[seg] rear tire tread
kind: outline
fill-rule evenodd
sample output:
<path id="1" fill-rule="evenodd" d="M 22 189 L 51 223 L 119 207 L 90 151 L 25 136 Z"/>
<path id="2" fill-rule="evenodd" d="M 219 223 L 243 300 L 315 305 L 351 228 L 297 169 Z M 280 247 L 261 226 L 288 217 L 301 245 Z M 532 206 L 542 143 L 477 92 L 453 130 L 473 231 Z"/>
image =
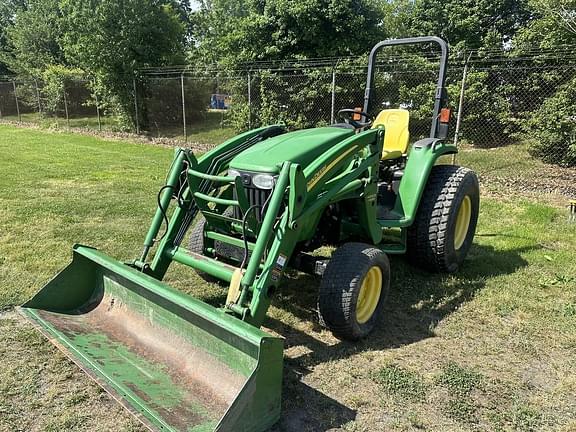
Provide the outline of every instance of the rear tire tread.
<path id="1" fill-rule="evenodd" d="M 447 238 L 450 231 L 448 224 L 454 200 L 459 197 L 458 193 L 465 181 L 473 181 L 476 193 L 478 189 L 478 181 L 474 172 L 468 168 L 450 165 L 438 165 L 433 168 L 430 175 L 418 209 L 414 223 L 408 230 L 407 239 L 408 258 L 414 264 L 434 272 L 455 272 L 461 264 L 450 259 L 447 249 Z M 477 208 L 477 200 L 473 207 L 468 237 L 471 231 L 473 237 L 478 217 Z M 469 243 L 462 247 L 466 253 Z M 472 180 L 465 180 L 468 176 Z"/>

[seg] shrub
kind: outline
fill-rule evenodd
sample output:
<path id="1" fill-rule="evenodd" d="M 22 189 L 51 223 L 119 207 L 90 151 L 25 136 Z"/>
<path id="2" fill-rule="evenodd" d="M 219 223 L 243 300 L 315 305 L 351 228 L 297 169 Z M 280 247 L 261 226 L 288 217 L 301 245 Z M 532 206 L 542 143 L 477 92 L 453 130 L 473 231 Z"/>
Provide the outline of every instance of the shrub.
<path id="1" fill-rule="evenodd" d="M 51 65 L 42 73 L 43 87 L 42 92 L 44 97 L 43 104 L 43 108 L 47 114 L 53 115 L 63 110 L 63 101 L 65 92 L 70 83 L 83 77 L 83 71 L 76 69 L 72 69 L 59 65 Z"/>
<path id="2" fill-rule="evenodd" d="M 530 142 L 530 152 L 537 157 L 545 162 L 568 166 L 576 166 L 576 106 L 574 102 L 576 98 L 576 78 L 560 87 L 555 94 L 547 99 L 523 124 L 523 130 L 525 137 Z"/>

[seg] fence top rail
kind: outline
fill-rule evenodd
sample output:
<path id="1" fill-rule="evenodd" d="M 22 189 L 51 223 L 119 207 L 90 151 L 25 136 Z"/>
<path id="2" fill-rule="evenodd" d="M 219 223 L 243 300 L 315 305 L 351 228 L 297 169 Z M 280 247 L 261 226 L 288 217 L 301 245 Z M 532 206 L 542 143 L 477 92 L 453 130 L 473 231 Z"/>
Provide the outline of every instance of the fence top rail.
<path id="1" fill-rule="evenodd" d="M 142 75 L 217 73 L 223 71 L 233 74 L 244 75 L 248 72 L 255 72 L 259 70 L 266 70 L 319 69 L 324 68 L 328 70 L 341 67 L 354 68 L 366 68 L 367 54 L 358 56 L 326 57 L 318 58 L 275 60 L 257 60 L 232 67 L 215 64 L 195 65 L 191 64 L 141 68 L 137 71 Z M 576 62 L 576 45 L 560 45 L 552 48 L 541 48 L 532 46 L 503 49 L 469 49 L 453 50 L 450 59 L 451 65 L 463 65 L 467 60 L 471 63 L 491 63 L 533 61 L 545 61 Z M 437 60 L 438 56 L 435 51 L 424 50 L 420 52 L 406 52 L 397 54 L 384 52 L 379 55 L 387 60 L 379 60 L 379 63 L 394 62 L 406 62 L 417 57 L 429 60 Z"/>

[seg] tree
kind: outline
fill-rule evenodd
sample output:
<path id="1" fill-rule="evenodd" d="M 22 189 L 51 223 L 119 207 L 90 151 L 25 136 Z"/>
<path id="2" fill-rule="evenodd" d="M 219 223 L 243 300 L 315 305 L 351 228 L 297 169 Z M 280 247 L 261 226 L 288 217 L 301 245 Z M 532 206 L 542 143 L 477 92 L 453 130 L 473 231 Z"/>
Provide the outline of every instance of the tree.
<path id="1" fill-rule="evenodd" d="M 235 64 L 259 60 L 274 60 L 292 58 L 302 58 L 328 57 L 354 55 L 367 52 L 374 43 L 385 36 L 379 7 L 369 0 L 309 0 L 305 2 L 294 0 L 205 0 L 193 17 L 194 35 L 198 50 L 192 53 L 194 58 L 217 63 Z"/>
<path id="2" fill-rule="evenodd" d="M 536 2 L 532 1 L 532 5 L 535 10 L 539 12 L 545 17 L 549 17 L 563 27 L 565 31 L 576 35 L 576 0 L 540 0 Z"/>
<path id="3" fill-rule="evenodd" d="M 576 78 L 558 88 L 557 92 L 543 103 L 529 118 L 524 124 L 525 137 L 530 144 L 530 149 L 532 154 L 546 162 L 570 166 L 576 166 L 576 107 L 574 103 L 576 96 Z"/>
<path id="4" fill-rule="evenodd" d="M 6 33 L 8 28 L 13 25 L 17 12 L 25 7 L 28 1 L 24 0 L 3 0 L 0 4 L 0 76 L 6 74 L 10 71 L 8 64 L 6 63 L 9 52 L 7 45 L 8 43 L 8 38 Z"/>
<path id="5" fill-rule="evenodd" d="M 65 19 L 65 31 L 61 41 L 67 59 L 73 65 L 87 71 L 95 77 L 97 90 L 100 94 L 101 98 L 119 105 L 120 111 L 135 121 L 133 86 L 136 71 L 140 68 L 183 62 L 185 26 L 181 20 L 174 4 L 168 1 L 146 0 L 127 0 L 119 2 L 115 0 L 62 0 L 62 9 Z M 146 121 L 145 112 L 141 111 L 140 123 L 145 127 Z"/>
<path id="6" fill-rule="evenodd" d="M 476 49 L 483 48 L 492 48 L 501 49 L 509 43 L 518 31 L 532 18 L 527 4 L 528 0 L 415 0 L 413 9 L 411 25 L 411 29 L 418 34 L 435 35 L 443 37 L 453 46 Z"/>
<path id="7" fill-rule="evenodd" d="M 31 0 L 26 3 L 22 1 L 12 1 L 3 6 L 7 8 L 3 13 L 4 19 L 8 23 L 4 35 L 6 46 L 3 56 L 3 61 L 10 70 L 20 75 L 27 76 L 39 77 L 49 64 L 66 64 L 60 44 L 62 17 L 58 0 Z"/>
<path id="8" fill-rule="evenodd" d="M 534 19 L 518 33 L 515 43 L 520 51 L 526 48 L 530 48 L 536 46 L 542 48 L 553 48 L 562 45 L 571 45 L 576 43 L 576 0 L 531 0 L 530 7 L 534 14 Z"/>

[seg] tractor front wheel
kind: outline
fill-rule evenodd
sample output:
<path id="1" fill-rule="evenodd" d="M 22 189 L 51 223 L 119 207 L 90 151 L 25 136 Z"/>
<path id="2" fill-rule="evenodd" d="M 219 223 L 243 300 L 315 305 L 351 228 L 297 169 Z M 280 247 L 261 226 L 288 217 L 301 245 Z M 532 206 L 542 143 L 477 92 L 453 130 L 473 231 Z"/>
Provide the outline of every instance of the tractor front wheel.
<path id="1" fill-rule="evenodd" d="M 433 272 L 446 272 L 451 273 L 458 270 L 465 258 L 472 244 L 479 213 L 479 190 L 478 179 L 473 171 L 463 167 L 447 165 L 434 166 L 430 175 L 419 206 L 414 223 L 408 230 L 407 237 L 407 258 L 415 265 Z"/>
<path id="2" fill-rule="evenodd" d="M 367 336 L 374 328 L 380 318 L 385 301 L 388 294 L 390 282 L 390 268 L 388 259 L 385 253 L 371 245 L 360 243 L 346 243 L 335 251 L 325 270 L 320 286 L 318 306 L 321 323 L 330 329 L 334 335 L 340 339 L 355 341 Z"/>
<path id="3" fill-rule="evenodd" d="M 204 235 L 206 220 L 201 214 L 198 220 L 191 230 L 188 249 L 192 252 L 202 255 L 204 255 Z M 214 241 L 214 248 L 218 256 L 225 259 L 235 258 L 241 261 L 243 254 L 243 249 L 218 241 Z M 195 269 L 196 273 L 203 279 L 208 282 L 214 282 L 221 283 L 222 281 L 202 271 Z M 232 209 L 227 209 L 224 213 L 225 216 L 232 216 Z"/>

